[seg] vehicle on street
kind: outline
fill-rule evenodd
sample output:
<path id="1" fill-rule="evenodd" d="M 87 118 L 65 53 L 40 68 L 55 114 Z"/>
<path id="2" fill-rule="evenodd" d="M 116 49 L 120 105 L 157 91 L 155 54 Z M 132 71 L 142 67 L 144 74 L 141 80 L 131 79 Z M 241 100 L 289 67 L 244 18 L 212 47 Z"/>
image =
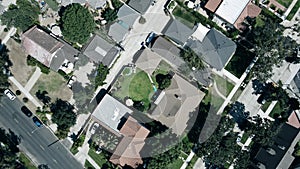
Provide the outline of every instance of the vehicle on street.
<path id="1" fill-rule="evenodd" d="M 4 93 L 10 100 L 14 100 L 16 97 L 16 96 L 10 89 L 6 89 L 4 92 Z"/>
<path id="2" fill-rule="evenodd" d="M 72 88 L 73 84 L 76 80 L 77 79 L 76 76 L 72 75 L 67 84 L 68 87 L 71 88 Z"/>
<path id="3" fill-rule="evenodd" d="M 22 105 L 21 110 L 26 116 L 31 117 L 33 113 L 25 106 L 23 106 Z"/>
<path id="4" fill-rule="evenodd" d="M 42 126 L 42 122 L 35 116 L 32 118 L 34 123 L 35 123 L 37 127 L 41 127 Z"/>
<path id="5" fill-rule="evenodd" d="M 99 126 L 99 124 L 98 123 L 94 123 L 91 130 L 91 134 L 94 134 L 96 130 Z"/>

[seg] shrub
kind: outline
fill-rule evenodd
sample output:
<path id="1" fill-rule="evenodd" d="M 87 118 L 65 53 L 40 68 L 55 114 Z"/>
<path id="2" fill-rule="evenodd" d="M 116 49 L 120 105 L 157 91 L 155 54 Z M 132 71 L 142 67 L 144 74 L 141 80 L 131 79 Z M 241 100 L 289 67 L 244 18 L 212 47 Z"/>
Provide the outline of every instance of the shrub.
<path id="1" fill-rule="evenodd" d="M 171 81 L 172 77 L 170 74 L 165 75 L 163 74 L 157 74 L 156 77 L 156 81 L 158 84 L 159 85 L 158 88 L 162 90 L 170 86 L 171 85 Z"/>
<path id="2" fill-rule="evenodd" d="M 16 90 L 16 95 L 19 95 L 17 96 L 21 95 L 21 91 L 20 90 Z"/>
<path id="3" fill-rule="evenodd" d="M 50 69 L 48 67 L 41 63 L 37 60 L 29 55 L 27 57 L 27 65 L 32 66 L 38 66 L 41 70 L 41 72 L 45 74 L 49 74 L 50 73 Z"/>
<path id="4" fill-rule="evenodd" d="M 26 103 L 30 100 L 26 97 L 24 97 L 23 100 L 24 103 Z"/>

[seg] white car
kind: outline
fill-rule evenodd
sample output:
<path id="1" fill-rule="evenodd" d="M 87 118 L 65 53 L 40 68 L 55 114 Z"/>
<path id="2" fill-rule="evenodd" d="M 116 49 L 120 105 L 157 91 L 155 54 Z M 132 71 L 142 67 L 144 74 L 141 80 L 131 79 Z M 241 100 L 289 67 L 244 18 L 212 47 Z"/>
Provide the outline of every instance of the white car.
<path id="1" fill-rule="evenodd" d="M 99 126 L 99 124 L 98 123 L 94 123 L 94 124 L 91 130 L 91 134 L 94 134 L 96 130 Z"/>
<path id="2" fill-rule="evenodd" d="M 6 89 L 4 92 L 4 93 L 10 100 L 14 100 L 16 97 L 14 93 L 9 89 Z"/>
<path id="3" fill-rule="evenodd" d="M 72 75 L 68 82 L 67 86 L 70 88 L 72 88 L 73 83 L 75 82 L 77 78 L 75 78 L 77 77 L 73 75 L 73 77 Z"/>

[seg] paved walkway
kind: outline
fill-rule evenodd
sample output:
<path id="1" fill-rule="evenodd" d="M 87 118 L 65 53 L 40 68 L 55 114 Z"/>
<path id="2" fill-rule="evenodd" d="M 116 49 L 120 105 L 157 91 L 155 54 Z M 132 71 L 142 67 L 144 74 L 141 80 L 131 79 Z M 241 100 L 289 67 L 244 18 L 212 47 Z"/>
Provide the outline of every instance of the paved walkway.
<path id="1" fill-rule="evenodd" d="M 87 156 L 87 160 L 92 164 L 95 169 L 101 169 L 93 159 L 89 156 Z"/>
<path id="2" fill-rule="evenodd" d="M 18 82 L 15 78 L 11 76 L 10 78 L 9 76 L 9 80 L 14 83 L 23 94 L 37 107 L 38 107 L 42 108 L 43 107 L 30 93 Z"/>
<path id="3" fill-rule="evenodd" d="M 24 88 L 28 91 L 30 91 L 36 82 L 39 78 L 42 73 L 39 67 L 36 67 L 36 69 L 34 73 L 31 77 L 27 83 Z"/>
<path id="4" fill-rule="evenodd" d="M 189 155 L 185 161 L 184 162 L 180 169 L 185 169 L 188 165 L 188 164 L 191 160 L 195 154 L 191 149 L 191 151 Z"/>
<path id="5" fill-rule="evenodd" d="M 298 0 L 293 0 L 289 7 L 287 9 L 284 14 L 285 17 L 287 17 L 292 9 L 294 7 Z"/>

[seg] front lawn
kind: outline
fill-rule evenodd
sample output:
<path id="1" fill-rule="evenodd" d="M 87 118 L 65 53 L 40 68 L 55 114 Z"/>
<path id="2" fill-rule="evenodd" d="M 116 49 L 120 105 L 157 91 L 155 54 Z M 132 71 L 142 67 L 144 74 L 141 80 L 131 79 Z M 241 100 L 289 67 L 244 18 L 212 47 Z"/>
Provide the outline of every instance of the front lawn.
<path id="1" fill-rule="evenodd" d="M 93 149 L 90 149 L 88 153 L 89 156 L 97 163 L 100 168 L 106 163 L 109 163 L 105 157 L 103 153 L 97 154 L 96 153 Z"/>
<path id="2" fill-rule="evenodd" d="M 25 167 L 27 169 L 37 169 L 37 167 L 35 167 L 29 159 L 24 153 L 20 153 L 19 157 L 20 161 Z"/>
<path id="3" fill-rule="evenodd" d="M 275 0 L 282 5 L 287 8 L 289 7 L 293 0 Z"/>
<path id="4" fill-rule="evenodd" d="M 184 163 L 183 160 L 178 158 L 178 159 L 174 161 L 166 166 L 167 169 L 180 169 L 180 168 L 183 164 Z"/>
<path id="5" fill-rule="evenodd" d="M 244 47 L 238 44 L 237 43 L 237 48 L 235 53 L 233 57 L 232 57 L 230 61 L 225 68 L 227 70 L 233 74 L 237 77 L 240 78 L 250 64 L 253 59 L 255 55 L 255 54 L 249 51 Z"/>
<path id="6" fill-rule="evenodd" d="M 281 113 L 282 111 L 283 113 L 283 108 L 281 107 L 279 102 L 277 102 L 273 109 L 270 113 L 269 116 L 273 118 L 275 118 L 275 117 L 280 115 Z"/>
<path id="7" fill-rule="evenodd" d="M 224 101 L 224 99 L 219 96 L 213 88 L 214 87 L 210 88 L 208 94 L 206 95 L 202 101 L 203 103 L 207 105 L 209 102 L 214 108 L 214 110 L 218 111 L 218 110 L 222 105 Z"/>
<path id="8" fill-rule="evenodd" d="M 87 160 L 86 159 L 84 166 L 86 169 L 95 169 L 93 165 Z"/>
<path id="9" fill-rule="evenodd" d="M 231 91 L 234 87 L 234 85 L 230 82 L 222 77 L 221 77 L 217 75 L 213 75 L 213 79 L 214 79 L 217 85 L 218 90 L 222 93 L 225 97 L 229 95 Z"/>
<path id="10" fill-rule="evenodd" d="M 270 101 L 271 102 L 267 102 L 262 105 L 261 110 L 265 112 L 268 108 L 272 102 Z"/>

